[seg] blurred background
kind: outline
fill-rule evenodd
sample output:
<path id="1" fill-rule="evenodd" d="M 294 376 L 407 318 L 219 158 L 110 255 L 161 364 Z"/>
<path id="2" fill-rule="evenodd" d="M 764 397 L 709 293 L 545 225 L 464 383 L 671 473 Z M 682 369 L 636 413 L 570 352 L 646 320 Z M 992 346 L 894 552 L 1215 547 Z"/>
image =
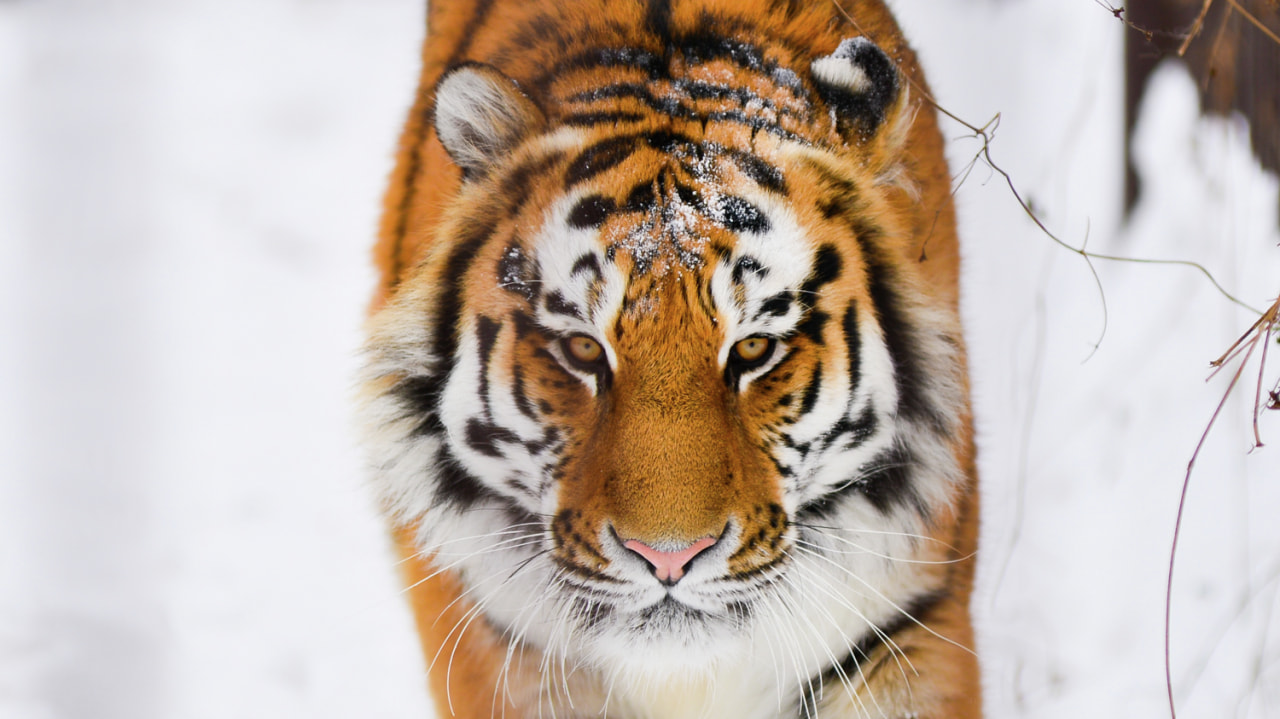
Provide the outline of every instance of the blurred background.
<path id="1" fill-rule="evenodd" d="M 350 409 L 362 319 L 373 281 L 368 254 L 399 128 L 413 95 L 424 16 L 423 0 L 0 0 L 0 718 L 430 717 L 419 652 L 387 542 L 352 441 Z M 1126 103 L 1126 27 L 1104 0 L 900 0 L 893 4 L 944 108 L 992 135 L 991 156 L 1058 238 L 1098 253 L 1199 262 L 1252 311 L 1230 301 L 1194 268 L 1095 261 L 1064 251 L 1029 220 L 1000 174 L 974 158 L 983 146 L 964 125 L 945 120 L 965 247 L 965 316 L 972 360 L 985 508 L 977 610 L 991 717 L 1159 716 L 1166 712 L 1163 611 L 1174 523 L 1187 466 L 1231 375 L 1205 380 L 1215 360 L 1280 293 L 1279 185 L 1253 158 L 1247 121 L 1229 105 L 1207 120 L 1199 114 L 1205 80 L 1139 46 L 1150 67 L 1143 98 Z M 1172 593 L 1172 674 L 1180 717 L 1280 716 L 1280 457 L 1278 448 L 1251 449 L 1255 388 L 1273 389 L 1280 374 L 1280 348 L 1272 341 L 1271 366 L 1259 375 L 1259 349 L 1209 436 L 1191 477 Z M 1125 104 L 1131 105 L 1133 168 L 1142 185 L 1125 215 Z M 1261 439 L 1280 446 L 1280 412 L 1262 413 Z"/>

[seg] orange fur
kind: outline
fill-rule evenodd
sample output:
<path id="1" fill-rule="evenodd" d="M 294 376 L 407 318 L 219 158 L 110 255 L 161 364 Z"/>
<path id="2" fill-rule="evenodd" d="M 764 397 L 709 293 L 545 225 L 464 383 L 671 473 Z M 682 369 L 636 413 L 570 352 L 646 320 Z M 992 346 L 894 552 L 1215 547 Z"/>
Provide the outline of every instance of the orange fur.
<path id="1" fill-rule="evenodd" d="M 607 525 L 623 540 L 682 543 L 721 535 L 730 519 L 741 527 L 742 543 L 728 560 L 730 571 L 747 574 L 773 562 L 786 527 L 774 518 L 782 498 L 770 459 L 759 447 L 758 435 L 788 414 L 780 398 L 798 395 L 825 367 L 815 341 L 792 339 L 802 356 L 785 376 L 761 381 L 754 395 L 738 397 L 720 380 L 723 373 L 701 348 L 723 342 L 724 330 L 696 311 L 698 286 L 680 267 L 678 249 L 658 254 L 654 270 L 626 290 L 636 304 L 648 297 L 685 297 L 656 322 L 624 311 L 610 340 L 619 358 L 607 413 L 586 412 L 594 397 L 586 385 L 567 386 L 538 354 L 541 341 L 503 328 L 494 341 L 495 373 L 521 366 L 531 401 L 543 403 L 545 414 L 571 429 L 564 472 L 558 512 L 548 530 L 561 563 L 591 573 L 608 565 L 596 536 Z M 894 268 L 920 305 L 958 312 L 958 247 L 949 178 L 934 111 L 918 102 L 928 91 L 914 55 L 880 0 L 802 3 L 760 0 L 670 0 L 672 28 L 693 28 L 707 11 L 741 24 L 724 32 L 761 42 L 779 65 L 803 68 L 853 35 L 870 37 L 906 77 L 907 100 L 890 115 L 912 123 L 899 148 L 886 129 L 869 138 L 849 141 L 828 117 L 784 116 L 780 128 L 818 144 L 848 145 L 855 159 L 835 165 L 740 125 L 671 118 L 638 119 L 631 130 L 670 132 L 765 158 L 785 171 L 796 218 L 815 244 L 841 244 L 852 214 L 873 218 L 883 237 L 882 258 L 846 254 L 846 267 L 865 273 L 884 265 Z M 491 221 L 494 236 L 511 237 L 537 224 L 562 191 L 561 182 L 526 178 L 529 201 L 511 215 L 494 219 L 483 199 L 503 190 L 501 174 L 465 183 L 431 124 L 437 82 L 448 69 L 467 61 L 487 63 L 511 79 L 542 109 L 548 129 L 594 102 L 580 97 L 599 82 L 598 71 L 575 69 L 547 79 L 561 57 L 585 43 L 648 47 L 658 42 L 645 29 L 646 3 L 593 0 L 559 3 L 462 0 L 432 3 L 418 94 L 401 139 L 374 257 L 380 276 L 373 313 L 399 297 L 445 284 L 454 268 L 445 259 L 454 239 L 478 223 Z M 819 716 L 862 716 L 858 701 L 926 719 L 973 719 L 981 715 L 980 686 L 969 612 L 978 512 L 972 431 L 967 403 L 948 448 L 964 480 L 928 518 L 918 558 L 926 563 L 913 575 L 921 587 L 945 590 L 945 596 L 894 635 L 899 654 L 880 644 L 862 664 L 863 677 L 855 696 L 837 692 L 819 700 Z M 539 716 L 548 681 L 597 682 L 592 676 L 550 678 L 538 660 L 475 614 L 476 606 L 453 571 L 438 571 L 421 553 L 414 523 L 396 520 L 394 533 L 441 717 Z M 466 306 L 485 306 L 496 316 L 518 310 L 520 299 L 492 282 L 486 269 L 502 261 L 504 242 L 487 242 L 465 269 Z M 594 191 L 623 207 L 629 176 L 651 176 L 670 162 L 662 152 L 641 150 L 588 184 Z M 587 129 L 568 151 L 546 146 L 513 150 L 514 161 L 534 163 L 545 177 L 561 177 L 575 159 L 574 150 L 618 131 L 606 126 Z M 834 176 L 861 188 L 861 206 L 827 217 L 819 211 Z M 870 308 L 874 299 L 867 284 L 840 282 L 825 290 L 823 302 Z M 603 237 L 626 237 L 644 224 L 643 214 L 618 212 L 602 223 Z M 752 75 L 739 80 L 780 109 L 794 101 L 783 87 Z M 697 219 L 696 235 L 715 245 L 725 229 Z M 692 100 L 699 113 L 715 113 L 719 98 Z M 734 69 L 711 64 L 699 68 L 710 81 Z M 609 104 L 615 111 L 644 113 L 623 98 Z M 903 181 L 883 182 L 884 175 L 900 165 Z M 731 179 L 741 170 L 725 165 L 715 169 Z M 961 376 L 959 394 L 967 402 L 967 384 Z M 698 176 L 681 179 L 701 191 Z M 915 669 L 894 666 L 906 657 Z"/>

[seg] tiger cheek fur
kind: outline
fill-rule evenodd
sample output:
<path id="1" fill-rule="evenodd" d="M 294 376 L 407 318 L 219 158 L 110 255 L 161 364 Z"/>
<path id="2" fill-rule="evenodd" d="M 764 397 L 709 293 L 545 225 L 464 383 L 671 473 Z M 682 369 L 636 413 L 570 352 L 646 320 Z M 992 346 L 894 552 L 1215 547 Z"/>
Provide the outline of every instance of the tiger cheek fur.
<path id="1" fill-rule="evenodd" d="M 967 719 L 980 716 L 980 692 L 969 617 L 977 502 L 963 350 L 956 313 L 957 248 L 949 182 L 932 111 L 911 94 L 926 91 L 912 55 L 879 0 L 807 6 L 751 0 L 648 0 L 551 4 L 458 0 L 432 4 L 420 99 L 406 129 L 377 253 L 383 281 L 370 323 L 360 409 L 374 482 L 392 523 L 441 716 L 613 716 L 630 719 L 905 716 Z"/>

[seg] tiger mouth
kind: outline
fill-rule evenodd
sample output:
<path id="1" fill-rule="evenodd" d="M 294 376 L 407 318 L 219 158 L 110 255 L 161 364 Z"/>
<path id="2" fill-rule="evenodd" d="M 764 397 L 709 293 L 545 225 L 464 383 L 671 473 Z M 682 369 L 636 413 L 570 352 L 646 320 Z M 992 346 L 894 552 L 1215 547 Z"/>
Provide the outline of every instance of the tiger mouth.
<path id="1" fill-rule="evenodd" d="M 675 617 L 686 618 L 704 618 L 707 612 L 692 606 L 674 597 L 669 590 L 666 595 L 654 604 L 636 613 L 639 617 L 647 623 Z"/>
<path id="2" fill-rule="evenodd" d="M 715 608 L 707 608 L 694 606 L 668 592 L 655 602 L 637 610 L 629 611 L 612 605 L 595 605 L 592 610 L 583 614 L 590 619 L 585 626 L 600 629 L 613 625 L 615 629 L 622 629 L 630 634 L 664 642 L 672 637 L 680 637 L 682 642 L 688 640 L 691 632 L 715 631 L 716 627 L 737 626 L 751 616 L 752 612 L 749 604 L 741 602 L 727 602 Z"/>

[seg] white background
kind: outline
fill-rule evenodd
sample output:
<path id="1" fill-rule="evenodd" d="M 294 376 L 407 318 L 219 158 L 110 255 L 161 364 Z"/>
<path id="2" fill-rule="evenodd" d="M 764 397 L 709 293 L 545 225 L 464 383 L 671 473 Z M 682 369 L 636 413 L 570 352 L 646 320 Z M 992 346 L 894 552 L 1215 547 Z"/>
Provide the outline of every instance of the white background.
<path id="1" fill-rule="evenodd" d="M 348 419 L 360 324 L 373 280 L 368 253 L 399 127 L 413 93 L 424 12 L 418 0 L 0 0 L 0 718 L 428 717 L 422 664 L 381 524 L 364 485 Z M 958 190 L 965 256 L 965 313 L 973 365 L 985 507 L 977 609 L 990 715 L 997 717 L 1160 716 L 1164 711 L 1163 604 L 1172 528 L 1185 467 L 1226 382 L 1204 382 L 1209 362 L 1253 321 L 1191 269 L 1098 263 L 1106 300 L 1106 336 L 1100 293 L 1084 261 L 1056 247 L 1022 214 L 1000 176 L 979 165 Z M 1200 261 L 1245 301 L 1261 309 L 1280 291 L 1276 180 L 1255 168 L 1240 121 L 1198 121 L 1194 86 L 1179 69 L 1163 68 L 1144 107 L 1138 150 L 1147 193 L 1130 222 L 1120 217 L 1122 27 L 1102 5 L 1086 0 L 898 0 L 898 12 L 943 105 L 975 125 L 1001 115 L 991 152 L 1059 236 L 1099 252 Z M 1280 459 L 1271 448 L 1248 453 L 1252 385 L 1225 409 L 1193 476 L 1174 590 L 1173 671 L 1181 717 L 1266 717 L 1280 714 L 1280 621 L 1274 620 L 1280 572 Z M 943 123 L 957 173 L 980 148 L 960 125 Z M 1263 436 L 1280 446 L 1280 421 L 1264 417 Z"/>

